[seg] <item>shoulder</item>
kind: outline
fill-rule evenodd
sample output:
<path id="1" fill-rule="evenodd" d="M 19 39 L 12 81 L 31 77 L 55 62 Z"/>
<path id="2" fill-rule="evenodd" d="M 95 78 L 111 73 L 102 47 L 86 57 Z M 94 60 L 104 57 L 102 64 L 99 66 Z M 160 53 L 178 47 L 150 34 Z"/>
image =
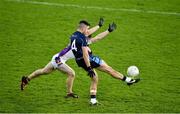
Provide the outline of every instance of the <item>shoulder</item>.
<path id="1" fill-rule="evenodd" d="M 86 39 L 86 37 L 83 33 L 81 37 L 82 39 Z"/>
<path id="2" fill-rule="evenodd" d="M 82 33 L 78 31 L 74 32 L 73 35 L 75 35 L 80 38 L 86 38 L 86 36 Z"/>

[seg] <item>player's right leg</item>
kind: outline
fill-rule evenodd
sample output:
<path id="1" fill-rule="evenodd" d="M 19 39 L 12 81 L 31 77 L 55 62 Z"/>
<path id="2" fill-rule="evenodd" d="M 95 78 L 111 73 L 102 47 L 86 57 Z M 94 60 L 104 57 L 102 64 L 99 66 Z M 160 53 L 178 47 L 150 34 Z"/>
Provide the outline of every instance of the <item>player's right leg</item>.
<path id="1" fill-rule="evenodd" d="M 51 62 L 49 62 L 44 68 L 36 70 L 37 71 L 32 72 L 29 76 L 25 77 L 25 76 L 22 77 L 21 86 L 21 90 L 24 90 L 25 86 L 27 85 L 29 81 L 42 75 L 48 74 L 52 72 L 54 69 L 54 68 Z"/>
<path id="2" fill-rule="evenodd" d="M 92 105 L 96 105 L 98 103 L 96 99 L 97 90 L 98 82 L 98 77 L 97 73 L 93 68 L 95 75 L 96 76 L 91 77 L 90 93 L 90 104 Z M 83 68 L 85 71 L 88 71 L 87 65 L 86 64 L 84 60 L 85 59 L 81 59 L 76 61 L 79 67 Z M 91 61 L 91 66 L 93 66 L 94 69 L 96 66 L 97 65 L 92 65 L 92 63 Z"/>
<path id="3" fill-rule="evenodd" d="M 90 97 L 91 95 L 90 104 L 93 105 L 97 105 L 98 101 L 96 99 L 97 90 L 98 82 L 98 75 L 96 71 L 94 69 L 95 75 L 96 76 L 91 77 L 91 81 L 90 90 Z"/>
<path id="4" fill-rule="evenodd" d="M 66 98 L 73 97 L 74 98 L 78 98 L 78 95 L 74 93 L 73 92 L 73 85 L 75 77 L 75 73 L 73 69 L 66 64 L 64 63 L 57 67 L 58 70 L 66 74 L 67 74 L 66 86 L 67 88 L 67 94 Z"/>
<path id="5" fill-rule="evenodd" d="M 45 75 L 51 73 L 54 69 L 53 65 L 52 65 L 50 61 L 44 68 L 40 69 L 37 70 L 32 73 L 28 76 L 28 80 L 29 78 L 30 80 L 40 76 L 43 75 Z"/>

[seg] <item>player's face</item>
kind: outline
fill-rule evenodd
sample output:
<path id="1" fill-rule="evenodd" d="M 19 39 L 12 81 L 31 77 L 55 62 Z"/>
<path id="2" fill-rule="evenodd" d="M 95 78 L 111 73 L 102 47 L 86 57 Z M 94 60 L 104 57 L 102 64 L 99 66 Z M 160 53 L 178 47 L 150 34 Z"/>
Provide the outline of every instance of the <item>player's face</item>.
<path id="1" fill-rule="evenodd" d="M 85 36 L 88 36 L 89 34 L 89 26 L 88 26 L 85 32 Z"/>
<path id="2" fill-rule="evenodd" d="M 85 25 L 83 28 L 83 32 L 85 35 L 89 33 L 88 32 L 89 26 Z"/>

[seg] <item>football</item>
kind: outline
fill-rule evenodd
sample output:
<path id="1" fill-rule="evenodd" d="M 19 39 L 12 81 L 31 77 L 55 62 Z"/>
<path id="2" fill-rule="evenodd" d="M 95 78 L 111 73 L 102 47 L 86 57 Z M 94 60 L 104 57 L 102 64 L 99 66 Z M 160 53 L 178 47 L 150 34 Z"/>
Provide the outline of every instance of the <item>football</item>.
<path id="1" fill-rule="evenodd" d="M 128 76 L 134 76 L 132 77 L 137 76 L 139 75 L 139 71 L 138 67 L 134 66 L 130 66 L 129 68 L 128 66 L 127 73 Z"/>

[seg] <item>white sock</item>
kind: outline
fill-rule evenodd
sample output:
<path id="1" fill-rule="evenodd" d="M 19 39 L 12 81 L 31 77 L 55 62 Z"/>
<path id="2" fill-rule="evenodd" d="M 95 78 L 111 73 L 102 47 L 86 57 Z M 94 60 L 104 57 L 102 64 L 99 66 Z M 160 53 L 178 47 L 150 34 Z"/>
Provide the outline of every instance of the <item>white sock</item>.
<path id="1" fill-rule="evenodd" d="M 90 102 L 93 104 L 97 103 L 97 102 L 96 98 L 91 98 Z"/>

